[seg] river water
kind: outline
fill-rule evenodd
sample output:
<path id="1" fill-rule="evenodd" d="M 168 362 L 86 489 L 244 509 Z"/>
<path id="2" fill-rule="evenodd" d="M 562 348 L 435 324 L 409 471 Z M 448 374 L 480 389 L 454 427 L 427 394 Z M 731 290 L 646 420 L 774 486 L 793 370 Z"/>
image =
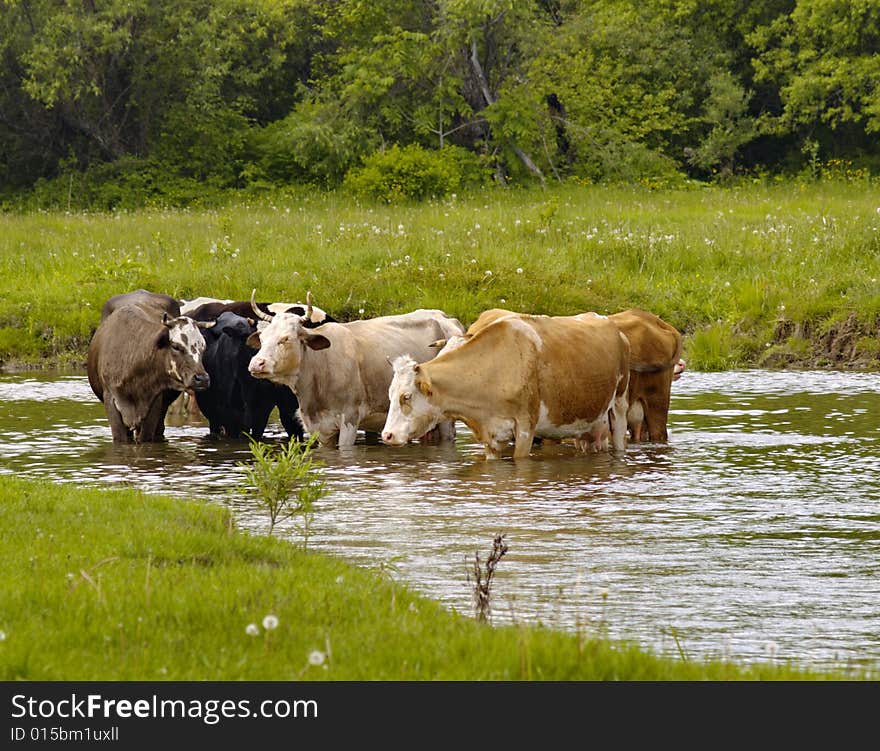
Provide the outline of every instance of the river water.
<path id="1" fill-rule="evenodd" d="M 362 441 L 347 450 L 319 449 L 331 493 L 318 504 L 309 546 L 384 572 L 459 612 L 473 614 L 471 573 L 476 553 L 485 562 L 495 534 L 504 532 L 509 549 L 498 566 L 491 599 L 493 623 L 531 623 L 632 641 L 663 655 L 743 661 L 786 661 L 813 668 L 878 668 L 880 659 L 880 374 L 756 370 L 718 373 L 688 372 L 673 385 L 669 444 L 630 445 L 623 454 L 578 455 L 567 445 L 538 446 L 529 460 L 486 462 L 468 430 L 460 426 L 455 446 L 411 445 L 395 449 Z M 243 487 L 239 463 L 251 458 L 247 444 L 208 441 L 206 425 L 196 418 L 167 427 L 165 445 L 114 446 L 103 410 L 82 374 L 0 375 L 0 472 L 81 484 L 133 486 L 174 496 L 207 498 L 233 507 L 240 526 L 265 532 L 268 519 Z M 285 433 L 272 418 L 265 440 L 281 442 Z M 300 541 L 292 527 L 275 532 Z"/>

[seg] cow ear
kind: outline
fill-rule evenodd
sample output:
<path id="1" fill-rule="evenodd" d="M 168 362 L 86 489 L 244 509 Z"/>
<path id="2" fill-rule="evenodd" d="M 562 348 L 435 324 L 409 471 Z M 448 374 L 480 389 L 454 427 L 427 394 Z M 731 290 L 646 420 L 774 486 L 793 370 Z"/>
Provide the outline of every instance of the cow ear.
<path id="1" fill-rule="evenodd" d="M 322 335 L 318 334 L 308 334 L 304 339 L 306 345 L 314 350 L 320 350 L 325 349 L 331 346 L 329 339 Z"/>
<path id="2" fill-rule="evenodd" d="M 162 330 L 157 334 L 154 342 L 156 349 L 162 349 L 170 345 L 170 332 L 169 328 L 163 326 Z"/>
<path id="3" fill-rule="evenodd" d="M 249 335 L 245 341 L 246 345 L 250 348 L 257 350 L 261 349 L 261 344 L 259 332 L 254 332 Z"/>

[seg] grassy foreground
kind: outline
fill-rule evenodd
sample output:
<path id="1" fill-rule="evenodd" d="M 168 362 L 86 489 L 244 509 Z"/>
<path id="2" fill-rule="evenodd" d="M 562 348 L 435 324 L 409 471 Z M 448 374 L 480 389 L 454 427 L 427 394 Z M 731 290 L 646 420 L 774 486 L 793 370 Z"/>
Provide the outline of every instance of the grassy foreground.
<path id="1" fill-rule="evenodd" d="M 81 364 L 104 299 L 140 287 L 181 297 L 207 296 L 246 299 L 254 287 L 261 299 L 295 301 L 312 291 L 316 303 L 342 320 L 436 306 L 470 324 L 484 309 L 501 306 L 528 312 L 564 315 L 590 310 L 608 314 L 635 305 L 655 312 L 686 333 L 686 355 L 692 368 L 705 370 L 757 365 L 880 368 L 880 266 L 880 191 L 874 182 L 841 180 L 655 190 L 639 187 L 559 186 L 544 190 L 487 189 L 479 194 L 408 206 L 364 205 L 341 193 L 281 193 L 205 210 L 149 210 L 108 214 L 70 213 L 0 214 L 0 360 L 5 364 Z"/>
<path id="2" fill-rule="evenodd" d="M 725 661 L 701 663 L 659 658 L 630 645 L 609 642 L 598 634 L 569 634 L 538 627 L 494 627 L 448 611 L 386 577 L 270 537 L 252 536 L 235 528 L 230 513 L 216 506 L 148 495 L 136 490 L 110 491 L 31 482 L 0 475 L 0 557 L 4 562 L 0 602 L 0 680 L 704 680 L 824 680 L 844 677 L 781 665 L 736 666 Z M 278 626 L 267 630 L 263 625 L 266 616 L 275 616 Z"/>

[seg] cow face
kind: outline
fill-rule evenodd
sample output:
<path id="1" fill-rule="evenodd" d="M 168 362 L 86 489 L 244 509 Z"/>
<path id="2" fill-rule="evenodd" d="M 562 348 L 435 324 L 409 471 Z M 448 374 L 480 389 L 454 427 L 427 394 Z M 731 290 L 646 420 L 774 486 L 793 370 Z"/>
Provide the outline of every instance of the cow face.
<path id="1" fill-rule="evenodd" d="M 172 318 L 166 315 L 163 319 L 164 327 L 157 338 L 156 345 L 158 349 L 167 353 L 165 361 L 166 373 L 175 388 L 182 391 L 187 389 L 198 391 L 208 388 L 210 384 L 210 378 L 203 365 L 202 359 L 206 345 L 198 323 L 185 316 Z"/>
<path id="2" fill-rule="evenodd" d="M 277 313 L 266 326 L 248 338 L 248 345 L 259 350 L 251 360 L 248 369 L 252 376 L 272 380 L 295 382 L 299 372 L 306 347 L 316 350 L 324 349 L 330 346 L 330 341 L 322 335 L 310 332 L 303 324 L 303 317 L 290 313 Z"/>
<path id="3" fill-rule="evenodd" d="M 383 442 L 388 445 L 398 446 L 423 435 L 436 426 L 443 419 L 442 411 L 430 402 L 431 393 L 430 386 L 419 372 L 419 366 L 411 357 L 401 356 L 392 361 L 394 373 L 389 389 L 390 406 L 381 436 Z"/>

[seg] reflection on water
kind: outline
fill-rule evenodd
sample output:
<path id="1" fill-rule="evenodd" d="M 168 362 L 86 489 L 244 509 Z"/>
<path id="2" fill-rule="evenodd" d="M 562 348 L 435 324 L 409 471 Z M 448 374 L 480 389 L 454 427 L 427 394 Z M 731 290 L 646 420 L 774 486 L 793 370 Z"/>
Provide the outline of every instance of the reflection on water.
<path id="1" fill-rule="evenodd" d="M 472 612 L 467 574 L 477 551 L 484 560 L 497 532 L 506 532 L 509 551 L 499 566 L 493 596 L 495 623 L 533 621 L 564 629 L 603 630 L 612 637 L 632 640 L 666 654 L 677 655 L 679 645 L 688 657 L 727 657 L 740 661 L 784 659 L 815 666 L 880 665 L 880 463 L 878 413 L 880 409 L 880 375 L 749 371 L 712 374 L 689 372 L 673 386 L 669 445 L 633 445 L 622 455 L 578 456 L 566 445 L 537 446 L 531 460 L 487 462 L 464 428 L 454 446 L 410 445 L 397 449 L 360 442 L 345 451 L 322 449 L 331 494 L 318 505 L 310 546 L 367 566 L 393 566 L 399 580 L 461 612 Z M 207 497 L 232 506 L 242 527 L 265 531 L 267 520 L 244 491 L 237 463 L 251 458 L 246 444 L 207 440 L 207 426 L 195 420 L 166 428 L 167 443 L 156 446 L 115 446 L 102 409 L 81 375 L 0 377 L 0 471 L 81 483 L 126 484 L 181 497 Z M 266 440 L 285 440 L 280 424 L 271 423 Z"/>

